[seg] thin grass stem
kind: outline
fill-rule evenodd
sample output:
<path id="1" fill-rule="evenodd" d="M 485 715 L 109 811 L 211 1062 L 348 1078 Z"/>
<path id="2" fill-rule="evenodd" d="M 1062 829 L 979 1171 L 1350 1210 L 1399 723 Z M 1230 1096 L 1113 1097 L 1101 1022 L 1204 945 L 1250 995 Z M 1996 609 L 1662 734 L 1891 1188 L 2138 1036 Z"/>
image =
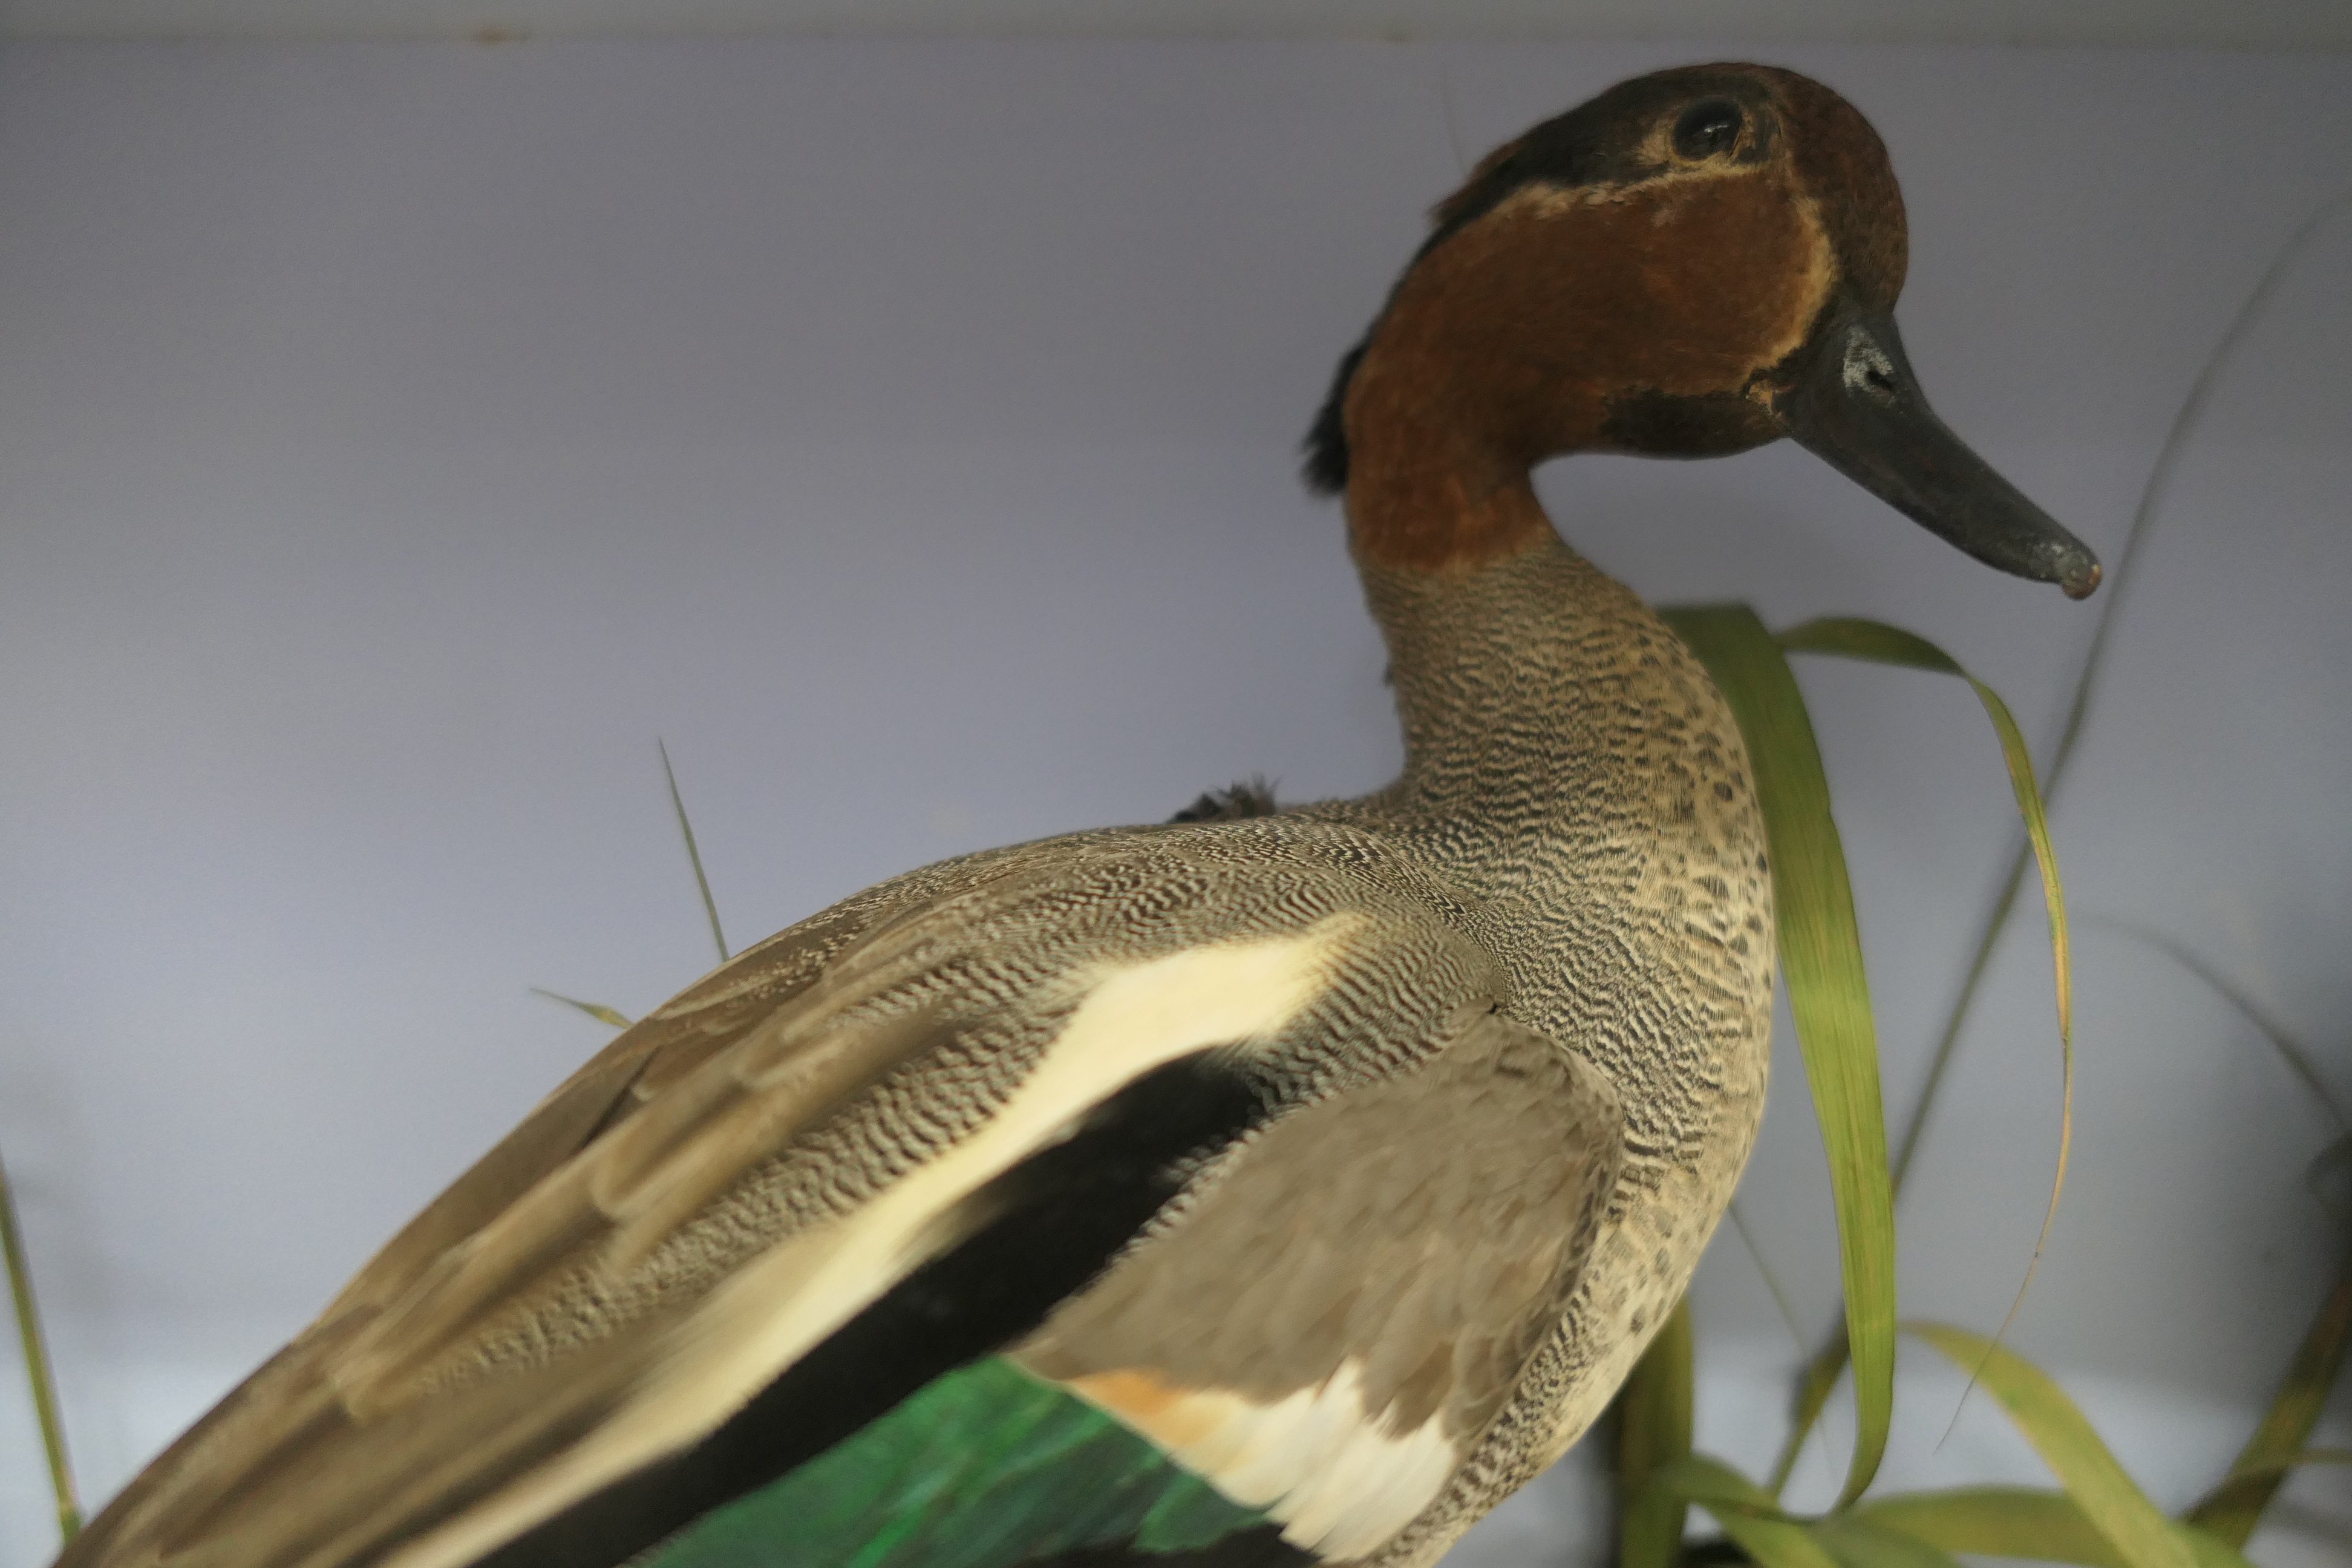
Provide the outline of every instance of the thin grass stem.
<path id="1" fill-rule="evenodd" d="M 1727 1213 L 1738 1237 L 1768 1289 L 1795 1345 L 1802 1351 L 1805 1342 L 1802 1327 L 1797 1312 L 1746 1221 L 1738 1203 L 1735 1199 L 1728 1206 Z"/>
<path id="2" fill-rule="evenodd" d="M 2206 984 L 2252 1025 L 2261 1034 L 2336 1123 L 2339 1131 L 2352 1131 L 2352 1119 L 2327 1085 L 2311 1054 L 2278 1017 L 2269 1012 L 2247 992 L 2185 946 L 2154 929 L 2109 917 L 2092 916 L 2091 922 L 2123 934 L 2158 950 Z"/>
<path id="3" fill-rule="evenodd" d="M 4 1254 L 24 1360 L 54 1494 L 61 1543 L 70 1542 L 79 1531 L 81 1517 L 67 1446 L 53 1367 L 39 1321 L 26 1249 L 5 1165 L 0 1165 L 0 1252 Z"/>
<path id="4" fill-rule="evenodd" d="M 695 837 L 665 743 L 656 741 L 676 816 L 681 831 L 720 963 L 725 963 L 731 955 L 721 927 L 719 916 Z"/>

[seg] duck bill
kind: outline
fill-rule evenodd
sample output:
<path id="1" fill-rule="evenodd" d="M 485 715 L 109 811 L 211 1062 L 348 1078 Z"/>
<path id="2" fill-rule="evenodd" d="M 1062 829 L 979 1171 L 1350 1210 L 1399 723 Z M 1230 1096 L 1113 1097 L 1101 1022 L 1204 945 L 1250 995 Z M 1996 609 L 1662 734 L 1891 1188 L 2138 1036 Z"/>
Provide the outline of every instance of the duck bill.
<path id="1" fill-rule="evenodd" d="M 2072 598 L 2086 598 L 2100 584 L 2101 565 L 2090 550 L 1970 450 L 1933 412 L 1912 373 L 1892 315 L 1850 308 L 1834 311 L 1795 358 L 1793 380 L 1784 384 L 1775 404 L 1791 437 L 1908 517 L 1981 562 L 2019 577 L 2058 584 Z"/>

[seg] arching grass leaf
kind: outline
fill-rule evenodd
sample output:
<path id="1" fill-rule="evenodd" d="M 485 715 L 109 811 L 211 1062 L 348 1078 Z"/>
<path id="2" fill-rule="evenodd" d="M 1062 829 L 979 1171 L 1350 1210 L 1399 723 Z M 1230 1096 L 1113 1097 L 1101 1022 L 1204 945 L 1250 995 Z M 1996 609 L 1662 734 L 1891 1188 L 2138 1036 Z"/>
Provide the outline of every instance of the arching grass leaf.
<path id="1" fill-rule="evenodd" d="M 1839 1568 L 1839 1563 L 1813 1535 L 1809 1524 L 1784 1514 L 1772 1496 L 1722 1462 L 1702 1455 L 1687 1455 L 1656 1471 L 1651 1486 L 1702 1506 L 1722 1527 L 1728 1537 L 1762 1568 Z"/>
<path id="2" fill-rule="evenodd" d="M 2009 1349 L 1973 1332 L 1947 1325 L 1913 1322 L 1907 1329 L 1939 1350 L 1996 1395 L 2057 1478 L 2082 1516 L 2115 1548 L 2126 1568 L 2193 1568 L 2195 1557 L 2180 1531 L 2134 1483 L 2072 1401 L 2049 1376 Z"/>
<path id="3" fill-rule="evenodd" d="M 1850 1511 L 1831 1515 L 1813 1523 L 1813 1535 L 1846 1568 L 1961 1568 L 1949 1552 L 1920 1537 L 1886 1527 L 1861 1512 Z"/>
<path id="4" fill-rule="evenodd" d="M 2087 1568 L 2130 1568 L 2126 1559 L 2063 1491 L 2021 1487 L 1985 1486 L 1877 1497 L 1856 1507 L 1856 1515 L 1950 1552 L 2081 1564 Z"/>
<path id="5" fill-rule="evenodd" d="M 1780 644 L 1789 651 L 1829 654 L 1952 675 L 1968 680 L 1995 727 L 2034 861 L 2041 874 L 2052 935 L 2062 1061 L 2062 1121 L 2057 1169 L 2042 1231 L 2010 1317 L 2014 1317 L 2042 1258 L 2063 1190 L 2071 1151 L 2073 1080 L 2070 938 L 2063 893 L 2045 813 L 2024 739 L 2002 699 L 1934 645 L 1900 628 L 1861 618 L 1824 618 L 1802 624 L 1779 635 Z M 1782 1488 L 1847 1362 L 1847 1341 L 1835 1334 L 1806 1365 L 1799 1380 L 1792 1428 L 1774 1467 L 1770 1485 L 1776 1493 Z M 1889 1184 L 1899 1193 L 1917 1130 L 1916 1123 L 1895 1163 Z M 1930 1078 L 1929 1096 L 1951 1042 L 1950 1030 Z M 1979 971 L 1990 953 L 1989 944 L 1980 944 L 1976 964 Z"/>
<path id="6" fill-rule="evenodd" d="M 1745 605 L 1682 607 L 1661 613 L 1708 669 L 1738 720 L 1764 816 L 1774 885 L 1780 957 L 1826 1151 L 1839 1228 L 1848 1342 L 1855 1370 L 1856 1443 L 1842 1500 L 1850 1501 L 1866 1489 L 1883 1457 L 1891 1423 L 1896 1313 L 1894 1226 L 1874 1028 L 1845 861 L 1810 718 L 1780 644 Z"/>
<path id="7" fill-rule="evenodd" d="M 1791 651 L 1822 653 L 1948 674 L 1969 681 L 1998 733 L 2015 800 L 2041 875 L 2050 933 L 2062 1066 L 2062 1109 L 2060 1142 L 2050 1199 L 2031 1261 L 2001 1331 L 2005 1332 L 2024 1298 L 2043 1255 L 2063 1189 L 2071 1153 L 2074 1068 L 2072 1037 L 2072 975 L 2070 938 L 2063 887 L 2042 801 L 2025 739 L 2002 699 L 1939 648 L 1914 634 L 1871 619 L 1843 617 L 1810 621 L 1780 635 L 1780 645 Z"/>
<path id="8" fill-rule="evenodd" d="M 2131 1568 L 2130 1563 L 2066 1493 L 2041 1489 L 1990 1486 L 1888 1496 L 1861 1504 L 1854 1513 L 1883 1528 L 1910 1535 L 1947 1552 L 2080 1564 L 2086 1568 Z M 2191 1526 L 2174 1524 L 2171 1531 L 2201 1568 L 2252 1568 L 2235 1548 L 2217 1537 Z"/>

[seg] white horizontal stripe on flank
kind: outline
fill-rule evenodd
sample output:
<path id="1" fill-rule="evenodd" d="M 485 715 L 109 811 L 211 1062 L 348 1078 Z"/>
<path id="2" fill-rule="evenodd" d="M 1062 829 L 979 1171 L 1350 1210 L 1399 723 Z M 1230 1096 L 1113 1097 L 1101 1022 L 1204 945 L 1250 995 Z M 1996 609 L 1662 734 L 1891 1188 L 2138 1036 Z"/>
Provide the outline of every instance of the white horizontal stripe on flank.
<path id="1" fill-rule="evenodd" d="M 844 1219 L 781 1243 L 736 1273 L 674 1332 L 669 1350 L 640 1392 L 572 1447 L 384 1559 L 381 1568 L 459 1568 L 615 1481 L 709 1435 L 807 1352 L 920 1265 L 941 1243 L 925 1235 L 939 1215 L 1066 1131 L 1083 1113 L 1150 1070 L 1206 1047 L 1265 1040 L 1288 1024 L 1324 988 L 1332 954 L 1359 925 L 1359 916 L 1332 915 L 1299 936 L 1199 947 L 1139 963 L 1098 966 L 1076 978 L 1084 1000 L 1024 1081 L 987 1124 L 891 1184 Z"/>

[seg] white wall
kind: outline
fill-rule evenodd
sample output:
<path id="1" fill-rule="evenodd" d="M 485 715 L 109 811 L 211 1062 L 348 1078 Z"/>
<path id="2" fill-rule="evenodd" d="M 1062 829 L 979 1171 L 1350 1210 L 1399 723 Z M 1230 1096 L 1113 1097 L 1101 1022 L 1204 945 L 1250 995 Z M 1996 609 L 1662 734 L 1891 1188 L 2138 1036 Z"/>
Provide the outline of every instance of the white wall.
<path id="1" fill-rule="evenodd" d="M 738 946 L 880 876 L 944 853 L 1096 823 L 1160 818 L 1204 786 L 1263 770 L 1293 799 L 1376 786 L 1397 758 L 1379 661 L 1330 510 L 1298 491 L 1292 450 L 1328 379 L 1465 159 L 1626 73 L 1717 52 L 1703 45 L 835 44 L 18 45 L 0 52 L 0 1135 L 21 1194 L 85 1479 L 99 1497 L 315 1309 L 374 1245 L 604 1037 L 528 985 L 647 1009 L 710 960 L 654 755 L 666 737 Z M 2351 1098 L 2352 751 L 2351 487 L 2352 216 L 2320 234 L 2226 376 L 2153 537 L 2058 829 L 2080 931 L 2081 1079 L 2074 1183 L 2015 1343 L 2064 1374 L 2170 1503 L 2218 1473 L 2318 1300 L 2341 1245 L 2300 1174 L 2336 1130 L 2248 1027 L 2179 969 L 2092 917 L 2155 926 L 2236 977 L 2301 1035 Z M 2205 353 L 2285 235 L 2351 177 L 2352 59 L 2336 56 L 1802 47 L 1770 51 L 1845 90 L 1884 132 L 1912 203 L 1915 268 L 1902 314 L 1916 363 L 1953 426 L 2111 559 L 2162 434 Z M 2097 609 L 1978 569 L 1791 447 L 1706 465 L 1576 459 L 1544 485 L 1569 537 L 1657 600 L 1749 596 L 1773 619 L 1871 613 L 1929 634 L 1994 681 L 2046 745 Z M 1994 748 L 1965 689 L 1925 677 L 1808 666 L 1866 921 L 1895 1111 L 1906 1107 L 2014 828 Z M 2031 918 L 2002 954 L 1902 1218 L 1908 1310 L 1990 1330 L 2009 1304 L 2038 1226 L 2057 1132 L 2049 982 Z M 1706 1441 L 1760 1465 L 1795 1346 L 1728 1234 L 1700 1280 Z M 1813 1335 L 1834 1302 L 1834 1256 L 1802 1081 L 1790 1054 L 1743 1206 Z M 1936 1455 L 1957 1390 L 1922 1363 L 1908 1382 L 1897 1480 L 2036 1473 L 1982 1400 Z M 13 1385 L 0 1378 L 0 1565 L 42 1561 L 47 1520 Z M 1562 1558 L 1587 1498 L 1565 1479 L 1484 1537 L 1490 1562 Z M 2342 1481 L 2301 1484 L 2298 1520 L 2352 1530 Z M 2256 1553 L 2282 1565 L 2344 1550 L 2277 1531 Z"/>
<path id="2" fill-rule="evenodd" d="M 0 38 L 493 38 L 715 35 L 1252 38 L 1431 38 L 1695 37 L 1890 43 L 2000 43 L 2342 48 L 2352 45 L 2352 16 L 2334 0 L 1774 0 L 1769 7 L 1746 0 L 0 0 Z"/>

